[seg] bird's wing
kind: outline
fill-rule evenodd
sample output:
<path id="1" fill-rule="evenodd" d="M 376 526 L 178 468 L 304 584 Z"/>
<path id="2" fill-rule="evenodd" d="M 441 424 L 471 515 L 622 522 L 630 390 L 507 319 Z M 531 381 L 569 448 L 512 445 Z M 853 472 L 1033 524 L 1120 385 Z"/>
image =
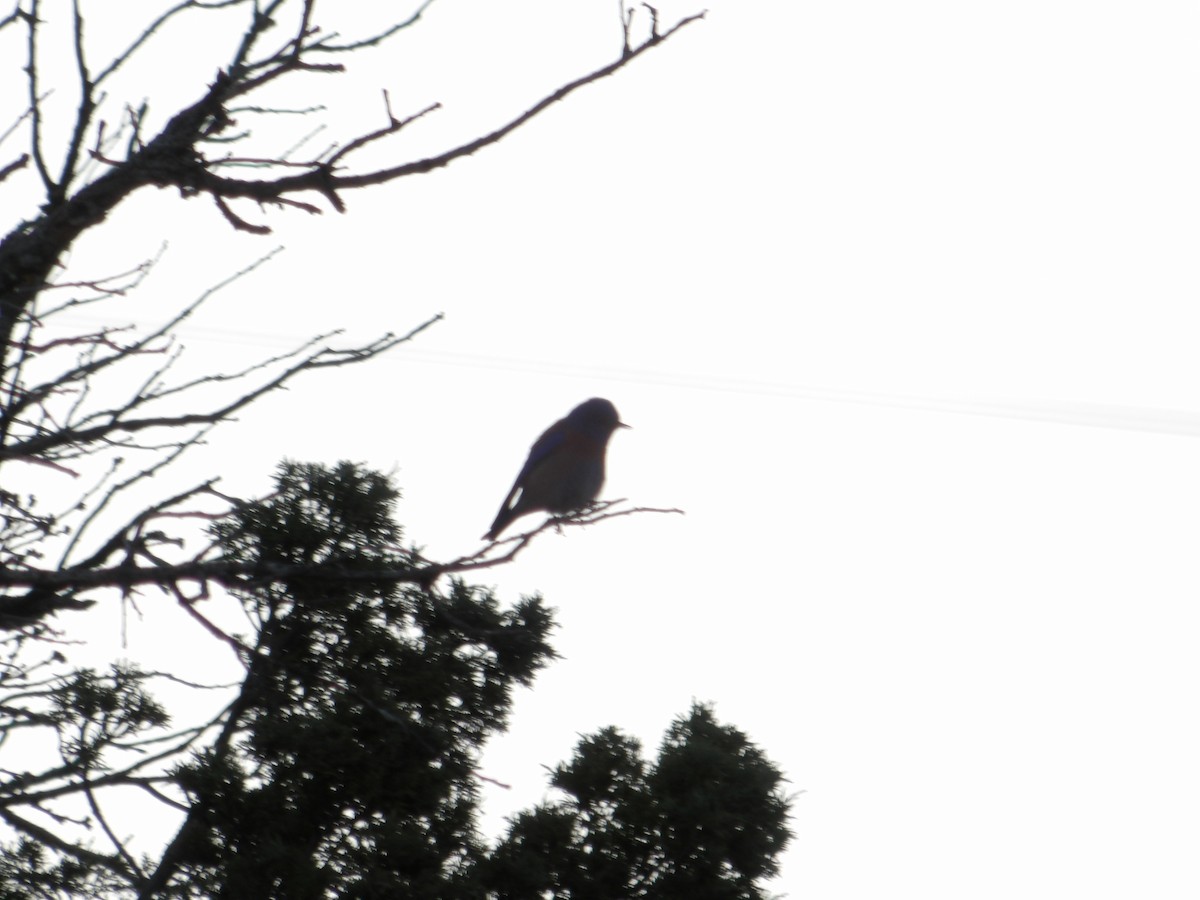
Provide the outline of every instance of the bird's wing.
<path id="1" fill-rule="evenodd" d="M 504 500 L 490 529 L 483 537 L 488 540 L 493 540 L 516 518 L 520 515 L 518 497 L 522 493 L 530 474 L 553 455 L 554 451 L 564 443 L 565 435 L 557 423 L 545 431 L 533 445 L 525 463 Z"/>
<path id="2" fill-rule="evenodd" d="M 531 448 L 527 459 L 514 482 L 500 509 L 502 514 L 513 507 L 515 498 L 523 487 L 530 473 L 553 454 L 555 450 L 562 446 L 566 439 L 566 435 L 561 420 L 548 428 L 534 443 Z"/>
<path id="3" fill-rule="evenodd" d="M 514 488 L 521 485 L 529 474 L 565 443 L 567 435 L 561 421 L 549 427 L 535 442 L 532 446 L 526 461 L 516 480 Z"/>

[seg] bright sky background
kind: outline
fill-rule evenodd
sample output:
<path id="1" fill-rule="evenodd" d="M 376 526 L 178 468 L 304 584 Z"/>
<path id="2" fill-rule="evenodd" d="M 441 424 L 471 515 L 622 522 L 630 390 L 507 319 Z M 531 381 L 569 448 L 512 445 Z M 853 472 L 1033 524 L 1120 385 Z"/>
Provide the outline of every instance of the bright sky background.
<path id="1" fill-rule="evenodd" d="M 348 196 L 348 215 L 269 215 L 274 237 L 235 236 L 208 201 L 146 193 L 75 253 L 81 275 L 139 262 L 168 233 L 172 249 L 129 314 L 157 316 L 282 242 L 287 253 L 216 300 L 185 333 L 200 361 L 230 366 L 338 326 L 363 339 L 444 312 L 447 320 L 383 362 L 300 381 L 224 431 L 189 463 L 188 474 L 224 473 L 230 491 L 261 491 L 278 459 L 357 460 L 398 474 L 408 532 L 436 559 L 474 551 L 535 436 L 587 396 L 608 396 L 634 429 L 614 436 L 606 496 L 686 509 L 686 517 L 647 515 L 542 538 L 513 565 L 484 576 L 507 599 L 540 590 L 558 610 L 560 660 L 519 697 L 513 731 L 491 749 L 484 771 L 513 789 L 490 792 L 489 825 L 544 796 L 546 771 L 585 733 L 615 723 L 654 749 L 670 720 L 699 698 L 758 742 L 791 779 L 796 836 L 774 890 L 801 898 L 1194 898 L 1200 889 L 1200 730 L 1195 711 L 1200 672 L 1198 261 L 1200 246 L 1200 7 L 1193 3 L 712 0 L 709 16 L 615 77 L 583 90 L 498 146 L 436 174 Z M 386 147 L 387 160 L 413 159 L 497 124 L 620 50 L 615 2 L 436 0 L 422 23 L 337 82 L 309 79 L 316 100 L 355 96 L 313 148 L 381 125 L 383 87 L 400 114 L 439 100 L 447 107 Z M 129 655 L 182 654 L 161 637 L 178 612 L 151 608 L 129 631 Z M 191 100 L 216 63 L 180 54 L 155 89 Z M 189 625 L 179 631 L 199 674 L 228 665 L 228 653 Z M 666 21 L 701 8 L 671 0 Z"/>

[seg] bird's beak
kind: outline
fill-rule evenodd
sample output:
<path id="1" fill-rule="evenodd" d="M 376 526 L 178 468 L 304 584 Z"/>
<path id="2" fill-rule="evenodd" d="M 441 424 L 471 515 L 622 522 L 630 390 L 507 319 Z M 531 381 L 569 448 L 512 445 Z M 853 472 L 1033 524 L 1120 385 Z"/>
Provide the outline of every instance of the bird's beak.
<path id="1" fill-rule="evenodd" d="M 630 425 L 619 421 L 617 427 L 620 428 L 630 429 L 633 427 Z"/>

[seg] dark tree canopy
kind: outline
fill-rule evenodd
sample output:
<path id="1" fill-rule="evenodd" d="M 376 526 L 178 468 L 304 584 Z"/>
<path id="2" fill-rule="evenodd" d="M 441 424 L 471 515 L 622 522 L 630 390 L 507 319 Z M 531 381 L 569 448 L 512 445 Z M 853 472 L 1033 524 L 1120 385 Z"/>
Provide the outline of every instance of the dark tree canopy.
<path id="1" fill-rule="evenodd" d="M 82 671 L 32 684 L 6 679 L 0 709 L 5 729 L 48 728 L 57 734 L 61 759 L 0 784 L 0 816 L 23 835 L 2 848 L 0 896 L 347 898 L 386 897 L 759 898 L 789 837 L 781 773 L 740 731 L 717 723 L 710 709 L 698 705 L 671 727 L 652 766 L 644 762 L 638 743 L 610 727 L 582 740 L 572 761 L 555 768 L 550 779 L 562 799 L 517 816 L 494 846 L 478 834 L 479 754 L 487 739 L 505 728 L 515 692 L 552 659 L 550 611 L 534 596 L 505 609 L 490 591 L 453 578 L 444 592 L 397 582 L 389 573 L 411 563 L 391 514 L 397 493 L 386 478 L 348 463 L 332 469 L 291 463 L 282 466 L 274 496 L 242 507 L 212 528 L 223 550 L 236 559 L 327 564 L 359 574 L 353 585 L 307 578 L 269 579 L 234 592 L 257 627 L 244 647 L 247 671 L 229 706 L 204 727 L 174 730 L 150 691 L 154 675 L 134 669 Z M 182 825 L 160 856 L 136 858 L 107 826 L 96 796 L 119 789 L 150 791 L 182 815 Z M 56 808 L 56 801 L 83 794 L 115 852 L 38 831 L 28 813 Z"/>
<path id="2" fill-rule="evenodd" d="M 387 141 L 439 106 L 394 113 L 385 91 L 380 124 L 304 159 L 268 149 L 277 117 L 321 111 L 271 109 L 268 90 L 298 76 L 335 77 L 359 55 L 418 23 L 429 2 L 417 2 L 376 33 L 344 37 L 324 28 L 316 0 L 186 0 L 164 4 L 107 59 L 94 49 L 88 24 L 113 13 L 111 5 L 15 0 L 0 18 L 0 82 L 26 99 L 10 128 L 0 122 L 0 190 L 37 188 L 38 202 L 12 215 L 0 244 L 0 898 L 761 897 L 789 835 L 782 775 L 744 735 L 698 705 L 672 725 L 655 760 L 644 760 L 637 742 L 610 728 L 582 740 L 573 759 L 551 773 L 557 799 L 516 816 L 506 834 L 491 842 L 479 833 L 480 752 L 507 725 L 515 694 L 553 659 L 551 612 L 537 596 L 506 604 L 468 577 L 509 561 L 548 527 L 584 525 L 645 510 L 602 503 L 446 561 L 428 560 L 400 532 L 393 481 L 363 465 L 283 463 L 266 497 L 231 497 L 214 477 L 197 483 L 175 480 L 173 466 L 219 426 L 300 375 L 373 360 L 435 322 L 351 346 L 330 333 L 237 370 L 181 374 L 174 331 L 213 294 L 271 258 L 197 286 L 189 300 L 164 297 L 159 325 L 67 328 L 66 336 L 49 328 L 145 286 L 157 257 L 125 271 L 80 276 L 70 270 L 70 249 L 143 187 L 209 200 L 233 232 L 255 241 L 275 215 L 343 210 L 345 194 L 432 171 L 495 143 L 572 92 L 625 68 L 704 14 L 664 24 L 655 8 L 621 9 L 613 55 L 477 136 L 429 157 L 360 165 L 366 150 L 392 152 Z M 173 603 L 213 654 L 235 655 L 240 675 L 234 684 L 199 683 L 129 662 L 91 668 L 73 664 L 60 622 L 81 620 L 99 603 L 133 610 L 146 603 Z M 140 97 L 113 95 L 120 74 L 159 46 L 172 27 L 216 17 L 233 28 L 213 51 L 212 77 L 182 106 L 156 118 Z M 143 833 L 130 836 L 113 816 L 135 800 L 149 811 Z M 49 97 L 76 97 L 69 117 Z M 206 697 L 210 714 L 178 695 Z"/>
<path id="3" fill-rule="evenodd" d="M 473 766 L 485 739 L 505 726 L 514 687 L 526 683 L 550 659 L 548 610 L 535 598 L 504 611 L 491 593 L 456 580 L 444 596 L 390 581 L 362 581 L 350 594 L 338 584 L 301 579 L 267 584 L 240 597 L 261 627 L 236 709 L 214 745 L 175 773 L 192 809 L 184 826 L 142 891 L 149 897 L 171 884 L 185 884 L 199 896 L 285 897 L 452 896 L 480 851 L 474 828 L 476 793 Z M 236 558 L 331 563 L 369 574 L 406 565 L 390 513 L 395 494 L 384 478 L 346 465 L 331 473 L 310 465 L 284 468 L 276 497 L 241 511 L 218 527 L 223 543 Z"/>
<path id="4" fill-rule="evenodd" d="M 610 727 L 581 740 L 571 761 L 555 767 L 550 781 L 564 796 L 557 802 L 520 814 L 484 865 L 489 888 L 500 898 L 547 896 L 581 898 L 641 897 L 666 899 L 684 897 L 711 900 L 763 897 L 760 881 L 777 873 L 776 858 L 788 842 L 788 802 L 781 792 L 781 774 L 739 730 L 717 723 L 710 708 L 698 705 L 671 726 L 652 767 L 642 759 L 639 743 Z"/>

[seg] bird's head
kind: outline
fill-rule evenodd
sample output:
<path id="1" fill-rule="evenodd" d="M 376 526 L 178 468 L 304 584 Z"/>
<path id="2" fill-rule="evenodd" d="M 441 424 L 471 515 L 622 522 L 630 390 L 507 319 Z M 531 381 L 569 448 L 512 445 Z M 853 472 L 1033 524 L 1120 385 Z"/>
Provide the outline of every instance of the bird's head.
<path id="1" fill-rule="evenodd" d="M 575 426 L 592 433 L 602 433 L 607 436 L 619 428 L 631 427 L 620 421 L 619 415 L 614 405 L 606 399 L 600 398 L 592 398 L 582 403 L 570 412 L 567 417 L 568 421 Z"/>

